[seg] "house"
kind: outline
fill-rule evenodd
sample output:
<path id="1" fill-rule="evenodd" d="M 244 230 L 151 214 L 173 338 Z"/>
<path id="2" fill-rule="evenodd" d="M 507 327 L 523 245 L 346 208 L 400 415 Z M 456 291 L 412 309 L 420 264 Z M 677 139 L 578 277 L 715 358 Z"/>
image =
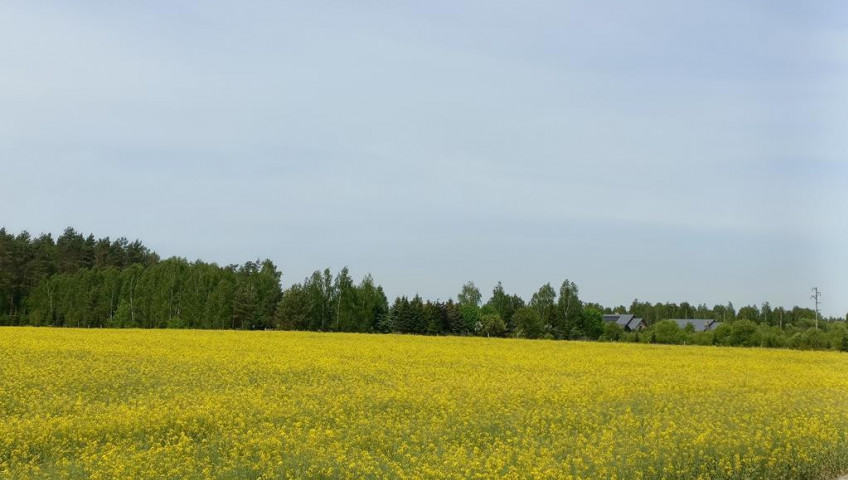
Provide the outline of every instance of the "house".
<path id="1" fill-rule="evenodd" d="M 645 329 L 646 325 L 642 318 L 635 317 L 635 315 L 629 314 L 604 314 L 603 318 L 605 322 L 614 322 L 620 326 L 624 331 L 637 331 Z"/>
<path id="2" fill-rule="evenodd" d="M 681 329 L 685 329 L 688 324 L 691 324 L 693 327 L 695 332 L 702 332 L 712 330 L 721 323 L 711 319 L 672 319 L 670 320 L 676 322 Z"/>

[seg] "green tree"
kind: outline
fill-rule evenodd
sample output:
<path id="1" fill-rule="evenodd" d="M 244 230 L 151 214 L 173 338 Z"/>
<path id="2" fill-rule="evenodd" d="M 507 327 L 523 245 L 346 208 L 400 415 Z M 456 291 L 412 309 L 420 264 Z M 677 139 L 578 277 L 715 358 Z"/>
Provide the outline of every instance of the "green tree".
<path id="1" fill-rule="evenodd" d="M 545 283 L 532 297 L 528 305 L 536 311 L 543 325 L 543 330 L 548 331 L 552 331 L 556 323 L 556 293 L 550 283 Z"/>
<path id="2" fill-rule="evenodd" d="M 423 323 L 425 327 L 425 333 L 431 335 L 437 335 L 443 333 L 443 328 L 442 311 L 439 304 L 430 302 L 429 301 L 424 303 L 422 315 L 423 317 Z"/>
<path id="3" fill-rule="evenodd" d="M 539 313 L 539 309 L 529 305 L 529 307 L 520 307 L 515 313 L 513 317 L 516 328 L 516 336 L 522 338 L 540 338 L 544 332 L 544 324 Z"/>
<path id="4" fill-rule="evenodd" d="M 334 282 L 333 289 L 335 293 L 335 317 L 333 326 L 331 329 L 335 331 L 343 331 L 347 332 L 357 330 L 357 325 L 358 321 L 356 317 L 357 313 L 357 292 L 347 267 L 344 267 L 337 275 Z"/>
<path id="5" fill-rule="evenodd" d="M 465 305 L 479 307 L 482 300 L 482 295 L 476 286 L 470 281 L 463 285 L 461 290 L 457 297 L 457 301 L 460 305 L 467 306 Z"/>
<path id="6" fill-rule="evenodd" d="M 760 312 L 758 308 L 752 305 L 741 307 L 737 315 L 737 320 L 748 320 L 757 324 L 760 320 Z"/>
<path id="7" fill-rule="evenodd" d="M 378 326 L 388 315 L 389 308 L 387 299 L 381 286 L 375 284 L 371 275 L 366 275 L 360 283 L 357 289 L 358 308 L 357 321 L 357 331 L 366 332 L 379 330 Z"/>
<path id="8" fill-rule="evenodd" d="M 254 284 L 247 278 L 241 277 L 237 280 L 233 300 L 233 328 L 239 328 L 243 330 L 246 328 L 254 328 L 254 321 L 257 309 L 258 295 Z"/>
<path id="9" fill-rule="evenodd" d="M 306 330 L 309 326 L 309 318 L 310 308 L 308 295 L 301 284 L 295 284 L 283 293 L 275 311 L 275 324 L 276 328 L 284 330 Z"/>
<path id="10" fill-rule="evenodd" d="M 460 306 L 449 299 L 448 301 L 444 306 L 444 317 L 450 333 L 456 335 L 461 335 L 467 333 L 467 332 Z"/>
<path id="11" fill-rule="evenodd" d="M 757 325 L 754 321 L 746 319 L 740 319 L 730 325 L 730 332 L 728 340 L 730 345 L 737 346 L 753 346 L 758 344 L 756 336 L 757 332 Z M 746 306 L 739 310 L 741 312 Z"/>
<path id="12" fill-rule="evenodd" d="M 409 303 L 408 320 L 409 329 L 408 332 L 413 333 L 422 334 L 427 331 L 427 319 L 425 315 L 424 303 L 422 298 L 417 293 Z"/>
<path id="13" fill-rule="evenodd" d="M 210 328 L 221 329 L 225 329 L 234 328 L 233 305 L 233 296 L 235 288 L 235 276 L 232 269 L 226 269 L 219 275 L 216 283 L 211 292 L 205 305 L 205 316 L 208 320 Z"/>
<path id="14" fill-rule="evenodd" d="M 586 338 L 594 340 L 599 338 L 604 332 L 604 324 L 602 312 L 594 308 L 587 308 L 582 310 L 581 315 L 581 328 Z M 607 322 L 609 323 L 618 326 L 615 322 Z"/>
<path id="15" fill-rule="evenodd" d="M 502 282 L 498 282 L 494 289 L 491 297 L 485 306 L 489 308 L 494 312 L 500 315 L 504 322 L 508 334 L 514 333 L 515 328 L 512 317 L 517 309 L 525 306 L 523 300 L 517 295 L 510 295 L 505 292 L 501 283 Z"/>
<path id="16" fill-rule="evenodd" d="M 133 328 L 137 326 L 131 319 L 129 302 L 125 299 L 119 303 L 116 311 L 109 322 L 109 326 L 120 328 Z"/>
<path id="17" fill-rule="evenodd" d="M 282 295 L 282 291 L 280 283 L 282 274 L 270 259 L 266 259 L 258 262 L 259 266 L 258 270 L 252 279 L 257 293 L 257 307 L 255 317 L 255 322 L 256 328 L 268 328 L 273 327 L 276 307 Z"/>
<path id="18" fill-rule="evenodd" d="M 555 335 L 559 338 L 596 338 L 600 333 L 601 326 L 600 323 L 595 323 L 595 316 L 585 317 L 582 311 L 582 303 L 578 296 L 578 288 L 576 284 L 566 279 L 561 285 L 557 302 L 556 319 L 555 325 L 556 329 Z M 585 323 L 587 320 L 593 322 L 590 324 Z"/>
<path id="19" fill-rule="evenodd" d="M 72 273 L 83 268 L 85 264 L 85 237 L 70 226 L 64 232 L 57 240 L 57 264 L 59 273 Z"/>
<path id="20" fill-rule="evenodd" d="M 477 329 L 477 325 L 480 319 L 481 314 L 480 309 L 478 306 L 470 304 L 460 304 L 459 308 L 462 320 L 462 326 L 460 332 L 463 335 L 475 332 Z"/>
<path id="21" fill-rule="evenodd" d="M 490 337 L 489 336 L 499 337 L 502 336 L 506 333 L 506 325 L 501 316 L 497 313 L 491 313 L 480 316 L 479 323 L 478 335 Z"/>
<path id="22" fill-rule="evenodd" d="M 314 271 L 312 275 L 304 281 L 304 288 L 309 299 L 310 309 L 310 317 L 309 330 L 327 331 L 333 324 L 333 319 L 335 292 L 333 286 L 333 278 L 328 268 L 323 271 Z"/>
<path id="23" fill-rule="evenodd" d="M 763 302 L 760 308 L 760 323 L 763 323 L 767 325 L 776 325 L 777 323 L 774 317 L 774 313 L 771 306 L 769 302 Z"/>

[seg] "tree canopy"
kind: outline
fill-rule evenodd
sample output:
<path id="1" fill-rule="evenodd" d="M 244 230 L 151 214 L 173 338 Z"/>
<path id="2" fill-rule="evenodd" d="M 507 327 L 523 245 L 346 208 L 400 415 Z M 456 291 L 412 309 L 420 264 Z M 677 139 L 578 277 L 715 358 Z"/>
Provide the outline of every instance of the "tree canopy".
<path id="1" fill-rule="evenodd" d="M 848 349 L 848 333 L 844 319 L 826 319 L 815 329 L 815 312 L 809 308 L 772 306 L 769 302 L 744 306 L 736 310 L 732 303 L 710 307 L 704 304 L 632 302 L 629 306 L 606 307 L 581 300 L 576 282 L 565 279 L 556 291 L 549 282 L 541 286 L 526 303 L 519 295 L 508 293 L 499 281 L 487 301 L 471 280 L 462 285 L 455 300 L 434 301 L 417 296 L 399 296 L 390 303 L 381 286 L 368 274 L 357 281 L 346 267 L 334 274 L 330 269 L 319 270 L 284 290 L 281 286 L 282 273 L 270 259 L 258 259 L 226 266 L 174 257 L 163 260 L 138 240 L 99 238 L 68 228 L 55 241 L 49 233 L 33 237 L 25 231 L 15 235 L 0 228 L 0 325 L 40 325 L 77 327 L 252 329 L 310 330 L 314 331 L 404 333 L 434 335 L 470 335 L 583 340 L 624 341 L 803 348 Z M 604 322 L 604 313 L 630 313 L 643 318 L 649 330 L 642 332 L 626 332 L 614 323 Z M 714 331 L 696 332 L 667 319 L 712 318 L 722 323 Z"/>

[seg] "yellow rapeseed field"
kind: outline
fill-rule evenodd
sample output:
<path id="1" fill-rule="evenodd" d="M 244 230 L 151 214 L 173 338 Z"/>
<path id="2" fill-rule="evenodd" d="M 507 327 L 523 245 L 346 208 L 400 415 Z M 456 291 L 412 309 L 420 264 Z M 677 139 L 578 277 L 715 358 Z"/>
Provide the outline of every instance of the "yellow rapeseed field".
<path id="1" fill-rule="evenodd" d="M 273 332 L 101 330 L 0 328 L 0 478 L 184 479 L 201 478 L 585 478 L 617 479 L 690 478 L 831 478 L 848 468 L 848 353 L 465 338 Z"/>

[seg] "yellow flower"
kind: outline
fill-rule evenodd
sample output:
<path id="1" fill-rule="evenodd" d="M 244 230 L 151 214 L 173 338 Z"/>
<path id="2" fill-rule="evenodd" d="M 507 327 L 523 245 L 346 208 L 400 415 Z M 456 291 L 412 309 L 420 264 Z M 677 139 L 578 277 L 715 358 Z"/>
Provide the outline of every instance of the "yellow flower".
<path id="1" fill-rule="evenodd" d="M 699 479 L 818 477 L 848 468 L 848 357 L 839 353 L 516 340 L 314 333 L 0 328 L 0 478 L 448 478 Z"/>

